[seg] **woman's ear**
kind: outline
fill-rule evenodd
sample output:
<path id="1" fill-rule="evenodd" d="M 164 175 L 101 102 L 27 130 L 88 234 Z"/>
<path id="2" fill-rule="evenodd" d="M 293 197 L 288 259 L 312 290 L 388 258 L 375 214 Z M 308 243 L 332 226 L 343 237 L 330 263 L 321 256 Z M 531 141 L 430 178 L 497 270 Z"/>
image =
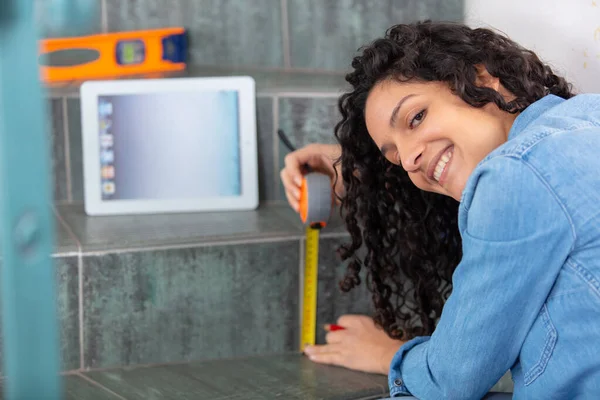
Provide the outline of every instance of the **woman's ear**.
<path id="1" fill-rule="evenodd" d="M 487 87 L 499 91 L 500 89 L 500 79 L 491 75 L 483 64 L 477 64 L 475 66 L 477 74 L 475 84 L 480 87 Z"/>

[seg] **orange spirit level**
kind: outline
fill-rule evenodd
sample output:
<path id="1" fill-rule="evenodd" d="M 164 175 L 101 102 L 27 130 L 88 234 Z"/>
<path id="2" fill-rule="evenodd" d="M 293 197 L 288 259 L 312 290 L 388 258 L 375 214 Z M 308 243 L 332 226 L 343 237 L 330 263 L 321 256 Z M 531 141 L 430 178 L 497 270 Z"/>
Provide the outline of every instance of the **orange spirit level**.
<path id="1" fill-rule="evenodd" d="M 80 37 L 47 39 L 40 41 L 40 54 L 46 57 L 46 65 L 40 65 L 41 78 L 43 82 L 50 83 L 66 81 L 113 77 L 161 72 L 184 71 L 186 64 L 187 38 L 185 29 L 180 27 L 170 28 L 101 34 Z M 56 62 L 57 58 L 63 61 Z"/>

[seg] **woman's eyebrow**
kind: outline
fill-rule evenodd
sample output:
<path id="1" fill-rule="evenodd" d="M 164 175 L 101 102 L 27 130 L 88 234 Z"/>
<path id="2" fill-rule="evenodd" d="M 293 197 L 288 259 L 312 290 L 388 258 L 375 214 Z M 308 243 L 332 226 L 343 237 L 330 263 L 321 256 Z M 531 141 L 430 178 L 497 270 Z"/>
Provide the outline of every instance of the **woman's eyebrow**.
<path id="1" fill-rule="evenodd" d="M 417 95 L 415 94 L 409 94 L 401 99 L 397 104 L 393 110 L 391 114 L 389 123 L 390 127 L 394 128 L 396 123 L 397 115 L 401 107 L 407 99 L 408 99 Z"/>

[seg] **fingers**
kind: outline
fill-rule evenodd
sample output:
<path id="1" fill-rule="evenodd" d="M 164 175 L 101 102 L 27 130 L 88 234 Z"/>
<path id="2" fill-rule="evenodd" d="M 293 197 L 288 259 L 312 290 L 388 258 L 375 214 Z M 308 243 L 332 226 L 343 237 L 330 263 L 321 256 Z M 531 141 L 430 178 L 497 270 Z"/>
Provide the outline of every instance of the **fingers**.
<path id="1" fill-rule="evenodd" d="M 344 366 L 344 359 L 341 353 L 336 353 L 330 352 L 332 353 L 321 353 L 308 356 L 311 361 L 322 364 L 326 364 L 340 366 Z"/>
<path id="2" fill-rule="evenodd" d="M 300 189 L 304 173 L 304 165 L 308 165 L 315 171 L 325 173 L 333 177 L 334 169 L 331 161 L 323 152 L 332 145 L 311 144 L 306 146 L 287 155 L 284 160 L 285 164 L 284 168 L 281 170 L 280 175 L 285 191 L 286 197 L 291 207 L 297 212 L 299 211 Z"/>
<path id="3" fill-rule="evenodd" d="M 320 345 L 308 346 L 304 351 L 310 360 L 318 363 L 336 365 L 342 366 L 344 361 L 342 349 L 339 345 L 335 344 L 329 344 L 325 345 Z"/>
<path id="4" fill-rule="evenodd" d="M 325 339 L 328 344 L 333 344 L 342 343 L 346 332 L 336 331 L 331 331 L 326 334 L 326 335 Z"/>
<path id="5" fill-rule="evenodd" d="M 302 178 L 300 164 L 296 156 L 290 153 L 285 159 L 285 168 L 281 170 L 280 175 L 285 191 L 286 198 L 291 207 L 297 212 L 299 211 L 300 189 Z"/>
<path id="6" fill-rule="evenodd" d="M 285 165 L 285 169 L 290 180 L 290 182 L 299 187 L 301 184 L 302 176 L 302 172 L 301 167 L 303 163 L 307 161 L 307 160 L 302 161 L 301 158 L 304 148 L 300 150 L 295 152 L 287 155 L 284 160 Z"/>
<path id="7" fill-rule="evenodd" d="M 346 314 L 339 317 L 337 321 L 337 324 L 345 328 L 349 328 L 355 326 L 356 326 L 361 323 L 361 320 L 365 318 L 365 316 L 359 315 Z"/>
<path id="8" fill-rule="evenodd" d="M 281 171 L 280 176 L 285 190 L 285 194 L 289 204 L 296 212 L 300 212 L 299 211 L 300 187 L 293 182 L 286 169 Z"/>

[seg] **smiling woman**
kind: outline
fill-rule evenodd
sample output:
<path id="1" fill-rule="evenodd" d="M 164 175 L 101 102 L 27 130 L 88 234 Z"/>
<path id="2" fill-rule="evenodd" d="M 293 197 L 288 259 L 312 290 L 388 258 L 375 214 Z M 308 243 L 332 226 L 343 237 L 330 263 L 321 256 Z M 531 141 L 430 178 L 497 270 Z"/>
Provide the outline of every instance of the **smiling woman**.
<path id="1" fill-rule="evenodd" d="M 447 84 L 438 82 L 400 82 L 392 78 L 387 78 L 376 84 L 370 91 L 365 104 L 365 127 L 384 157 L 393 164 L 401 165 L 416 186 L 420 189 L 447 195 L 459 201 L 467 179 L 477 164 L 489 153 L 507 140 L 508 133 L 516 115 L 502 111 L 492 103 L 480 108 L 471 107 L 452 92 Z M 482 65 L 475 81 L 479 86 L 488 85 L 496 90 L 507 91 L 499 84 L 499 78 L 492 78 Z"/>
<path id="2" fill-rule="evenodd" d="M 600 174 L 600 95 L 573 94 L 568 83 L 531 52 L 498 33 L 457 24 L 425 22 L 391 27 L 385 36 L 366 47 L 352 62 L 353 71 L 345 77 L 353 89 L 339 98 L 342 120 L 335 126 L 338 147 L 311 146 L 290 155 L 281 174 L 290 204 L 294 204 L 295 181 L 304 162 L 326 171 L 326 163 L 337 150 L 339 160 L 328 167 L 342 176 L 343 190 L 337 189 L 352 242 L 341 248 L 342 258 L 350 263 L 341 288 L 347 291 L 360 284 L 359 273 L 365 267 L 376 312 L 371 323 L 359 316 L 342 316 L 338 322 L 347 329 L 328 333 L 327 344 L 305 350 L 312 360 L 366 371 L 388 373 L 391 395 L 413 395 L 421 399 L 482 398 L 507 370 L 512 369 L 516 398 L 592 398 L 600 393 L 600 229 Z"/>

